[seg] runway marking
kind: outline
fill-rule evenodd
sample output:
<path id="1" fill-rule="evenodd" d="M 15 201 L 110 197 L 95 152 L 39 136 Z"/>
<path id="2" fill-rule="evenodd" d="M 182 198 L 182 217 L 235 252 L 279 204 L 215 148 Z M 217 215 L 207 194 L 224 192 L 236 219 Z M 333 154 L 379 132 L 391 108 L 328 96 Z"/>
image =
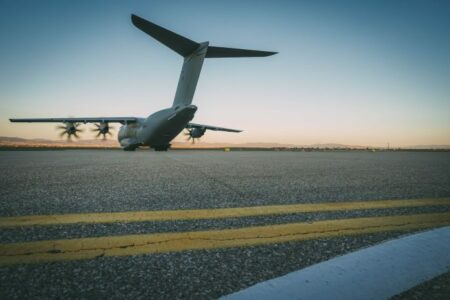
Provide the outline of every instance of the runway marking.
<path id="1" fill-rule="evenodd" d="M 450 269 L 450 226 L 397 238 L 366 248 L 365 248 L 304 268 L 295 271 L 282 276 L 258 283 L 240 291 L 219 298 L 219 300 L 232 300 L 255 299 L 261 300 L 322 299 L 388 299 L 442 274 L 447 273 Z"/>
<path id="2" fill-rule="evenodd" d="M 230 208 L 206 209 L 182 210 L 148 211 L 136 211 L 124 212 L 102 213 L 61 214 L 49 215 L 38 215 L 11 217 L 0 217 L 0 228 L 45 225 L 88 223 L 140 222 L 153 221 L 168 221 L 202 219 L 210 219 L 231 218 L 272 215 L 302 213 L 336 211 L 349 210 L 380 209 L 442 205 L 450 205 L 450 198 L 431 198 L 429 199 L 389 200 L 323 203 L 309 204 L 277 205 Z"/>
<path id="3" fill-rule="evenodd" d="M 391 231 L 408 230 L 445 226 L 450 224 L 450 213 L 425 214 L 397 216 L 359 218 L 319 221 L 311 223 L 295 223 L 279 225 L 260 226 L 234 229 L 172 233 L 146 234 L 58 240 L 4 244 L 0 244 L 0 265 L 10 265 L 26 263 L 34 263 L 90 259 L 106 256 L 126 256 L 144 254 L 174 252 L 192 250 L 250 246 L 342 236 Z"/>

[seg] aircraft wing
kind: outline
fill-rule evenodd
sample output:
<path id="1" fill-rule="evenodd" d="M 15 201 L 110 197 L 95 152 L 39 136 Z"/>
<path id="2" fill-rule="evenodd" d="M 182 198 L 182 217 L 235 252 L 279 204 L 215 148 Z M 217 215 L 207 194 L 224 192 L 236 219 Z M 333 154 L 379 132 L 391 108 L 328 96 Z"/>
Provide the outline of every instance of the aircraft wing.
<path id="1" fill-rule="evenodd" d="M 15 119 L 17 118 L 10 119 L 10 122 L 25 122 L 29 123 L 38 122 L 45 123 L 43 122 L 70 123 L 103 123 L 101 122 L 108 123 L 119 123 L 124 124 L 137 122 L 138 118 L 134 117 L 81 117 L 77 118 L 25 118 Z"/>
<path id="2" fill-rule="evenodd" d="M 219 127 L 207 125 L 198 124 L 192 123 L 188 123 L 186 127 L 187 128 L 198 128 L 210 130 L 217 131 L 234 132 L 242 132 L 242 130 L 232 129 Z"/>

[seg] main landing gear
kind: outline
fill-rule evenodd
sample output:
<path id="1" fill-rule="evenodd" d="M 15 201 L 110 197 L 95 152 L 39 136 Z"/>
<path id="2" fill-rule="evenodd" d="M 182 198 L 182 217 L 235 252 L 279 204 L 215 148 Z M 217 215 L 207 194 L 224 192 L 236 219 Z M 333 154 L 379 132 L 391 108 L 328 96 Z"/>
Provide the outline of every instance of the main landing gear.
<path id="1" fill-rule="evenodd" d="M 134 151 L 139 147 L 137 146 L 126 146 L 128 147 L 124 147 L 123 150 L 126 151 Z"/>
<path id="2" fill-rule="evenodd" d="M 168 149 L 169 149 L 171 145 L 169 143 L 168 145 L 154 146 L 151 147 L 156 151 L 168 151 Z"/>
<path id="3" fill-rule="evenodd" d="M 168 151 L 168 149 L 172 146 L 169 144 L 166 145 L 152 146 L 150 147 L 157 151 Z M 138 145 L 132 145 L 122 148 L 125 151 L 134 151 L 140 146 Z"/>

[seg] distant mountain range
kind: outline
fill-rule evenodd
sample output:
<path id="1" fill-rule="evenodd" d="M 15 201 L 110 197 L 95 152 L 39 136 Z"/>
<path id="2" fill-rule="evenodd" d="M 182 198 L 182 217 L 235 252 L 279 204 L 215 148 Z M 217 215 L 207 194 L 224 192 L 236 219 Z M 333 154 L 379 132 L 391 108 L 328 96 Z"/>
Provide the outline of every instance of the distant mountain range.
<path id="1" fill-rule="evenodd" d="M 0 137 L 0 146 L 21 147 L 97 147 L 101 148 L 105 147 L 108 148 L 112 148 L 119 147 L 118 141 L 114 139 L 102 140 L 101 139 L 77 140 L 70 141 L 64 140 L 33 139 L 29 139 L 14 137 Z"/>
<path id="2" fill-rule="evenodd" d="M 96 147 L 105 148 L 103 147 L 112 148 L 119 147 L 118 141 L 114 139 L 103 140 L 99 139 L 82 139 L 70 141 L 64 140 L 32 139 L 27 139 L 15 137 L 0 137 L 0 146 L 18 146 L 41 147 L 45 146 L 52 147 Z M 189 142 L 178 142 L 176 141 L 172 143 L 172 147 L 177 148 L 224 148 L 228 147 L 243 148 L 293 148 L 297 147 L 318 148 L 342 148 L 363 149 L 367 146 L 354 146 L 338 144 L 318 144 L 303 146 L 292 144 L 270 143 L 266 142 L 252 143 L 217 143 L 197 142 L 193 144 Z"/>
<path id="3" fill-rule="evenodd" d="M 0 137 L 0 147 L 59 147 L 64 148 L 68 147 L 73 148 L 79 147 L 100 148 L 116 148 L 121 147 L 116 139 L 100 140 L 102 139 L 82 139 L 70 142 L 65 140 L 32 139 L 27 139 L 16 137 Z M 197 142 L 196 144 L 192 144 L 189 142 L 172 142 L 172 148 L 225 148 L 229 147 L 234 148 L 313 148 L 324 149 L 328 148 L 333 149 L 355 149 L 378 148 L 382 147 L 376 147 L 356 145 L 348 145 L 333 143 L 302 145 L 275 143 L 264 142 L 254 143 L 215 143 Z M 414 146 L 400 147 L 403 149 L 450 149 L 450 145 L 416 145 Z"/>

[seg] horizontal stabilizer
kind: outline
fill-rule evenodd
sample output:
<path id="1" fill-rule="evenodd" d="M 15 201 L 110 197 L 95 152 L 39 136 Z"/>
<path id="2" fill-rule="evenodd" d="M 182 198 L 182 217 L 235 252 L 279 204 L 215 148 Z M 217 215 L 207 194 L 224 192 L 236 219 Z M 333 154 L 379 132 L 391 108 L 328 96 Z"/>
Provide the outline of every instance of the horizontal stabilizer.
<path id="1" fill-rule="evenodd" d="M 135 15 L 132 15 L 132 21 L 135 26 L 155 39 L 179 54 L 184 57 L 188 56 L 194 52 L 194 51 L 201 45 L 193 41 L 164 28 L 157 25 L 151 22 L 141 18 Z"/>
<path id="2" fill-rule="evenodd" d="M 277 52 L 262 51 L 231 48 L 219 47 L 209 46 L 206 54 L 206 58 L 214 58 L 237 57 L 264 57 L 273 55 L 277 53 Z"/>
<path id="3" fill-rule="evenodd" d="M 131 18 L 132 22 L 135 26 L 155 39 L 182 56 L 187 57 L 194 53 L 201 45 L 201 44 L 191 40 L 169 30 L 155 24 L 149 21 L 132 14 Z M 273 55 L 278 52 L 274 52 L 242 49 L 219 47 L 209 46 L 205 58 L 215 58 L 238 57 L 263 57 Z"/>

